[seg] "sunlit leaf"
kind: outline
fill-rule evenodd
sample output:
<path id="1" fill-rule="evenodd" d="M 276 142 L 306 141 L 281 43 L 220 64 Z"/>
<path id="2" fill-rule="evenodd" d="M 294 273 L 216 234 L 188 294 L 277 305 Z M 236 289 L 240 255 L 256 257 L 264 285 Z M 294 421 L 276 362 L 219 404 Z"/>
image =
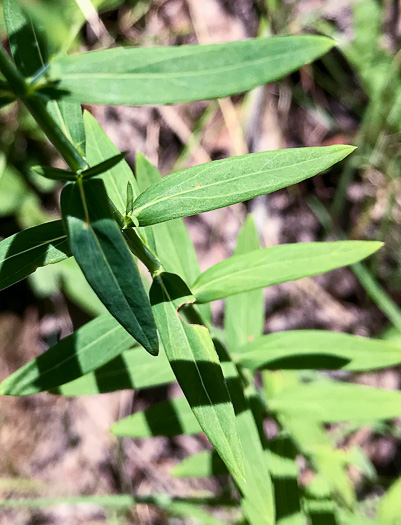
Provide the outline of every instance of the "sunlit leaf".
<path id="1" fill-rule="evenodd" d="M 390 419 L 401 415 L 401 392 L 370 387 L 352 383 L 342 383 L 324 380 L 303 384 L 296 387 L 287 389 L 276 396 L 269 401 L 269 408 L 275 412 L 291 416 L 302 413 L 302 417 L 306 420 L 308 419 L 325 422 L 364 421 L 368 422 L 377 419 Z"/>
<path id="2" fill-rule="evenodd" d="M 248 291 L 327 272 L 334 269 L 352 264 L 365 258 L 377 251 L 383 244 L 379 242 L 359 241 L 338 241 L 336 242 L 322 242 L 286 244 L 254 251 L 243 255 L 235 255 L 213 266 L 201 274 L 191 288 L 199 303 L 212 301 Z"/>
<path id="3" fill-rule="evenodd" d="M 210 334 L 205 327 L 195 324 L 189 324 L 181 319 L 178 309 L 183 305 L 195 301 L 184 282 L 177 275 L 164 273 L 155 278 L 150 293 L 151 303 L 160 336 L 168 358 L 175 375 L 201 427 L 224 461 L 235 479 L 242 480 L 244 476 L 244 467 L 241 447 L 234 412 L 218 358 Z"/>
<path id="4" fill-rule="evenodd" d="M 92 52 L 61 58 L 51 65 L 50 76 L 56 83 L 60 91 L 66 91 L 71 99 L 84 103 L 97 104 L 151 105 L 158 104 L 168 104 L 223 97 L 244 91 L 278 79 L 321 56 L 333 47 L 334 41 L 326 37 L 310 35 L 264 38 L 222 44 L 153 48 L 118 48 Z"/>
<path id="5" fill-rule="evenodd" d="M 339 369 L 355 371 L 365 371 L 394 366 L 401 363 L 401 345 L 395 343 L 347 334 L 326 331 L 312 330 L 298 330 L 294 331 L 285 331 L 261 337 L 241 348 L 237 360 L 242 365 L 253 370 L 268 369 Z"/>
<path id="6" fill-rule="evenodd" d="M 158 183 L 153 185 L 140 195 L 134 203 L 134 213 L 140 225 L 144 226 L 220 208 L 251 199 L 262 194 L 267 194 L 299 182 L 313 176 L 345 158 L 355 149 L 350 146 L 334 146 L 311 148 L 297 148 L 257 153 L 215 161 L 193 167 L 171 174 Z"/>
<path id="7" fill-rule="evenodd" d="M 247 343 L 262 335 L 264 323 L 264 299 L 263 290 L 259 289 L 227 298 L 225 303 L 224 322 L 228 347 L 232 353 L 237 350 Z M 254 222 L 253 217 L 249 215 L 238 237 L 237 246 L 234 252 L 235 255 L 241 255 L 259 249 L 260 245 L 257 231 Z"/>

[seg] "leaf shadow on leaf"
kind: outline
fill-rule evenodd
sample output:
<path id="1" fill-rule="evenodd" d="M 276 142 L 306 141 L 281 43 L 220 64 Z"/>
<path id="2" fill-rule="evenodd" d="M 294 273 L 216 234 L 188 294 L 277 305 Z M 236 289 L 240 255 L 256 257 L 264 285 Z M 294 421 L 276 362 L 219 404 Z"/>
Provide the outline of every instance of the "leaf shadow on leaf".
<path id="1" fill-rule="evenodd" d="M 336 519 L 334 514 L 332 510 L 316 509 L 308 509 L 308 516 L 310 520 L 311 525 L 339 525 L 339 523 Z"/>
<path id="2" fill-rule="evenodd" d="M 217 373 L 221 370 L 219 365 L 214 363 L 199 360 L 195 363 L 191 361 L 181 360 L 175 360 L 170 363 L 177 377 L 180 377 L 180 385 L 183 390 L 193 388 L 193 378 L 199 374 L 203 381 L 206 391 L 213 391 L 213 404 L 227 403 L 227 398 L 224 391 L 216 390 L 213 380 Z M 193 399 L 192 406 L 196 407 L 209 405 L 204 395 L 200 393 L 198 403 L 195 398 Z M 227 388 L 229 387 L 231 379 L 226 379 Z M 238 408 L 240 412 L 246 408 L 242 406 Z"/>
<path id="3" fill-rule="evenodd" d="M 249 409 L 248 404 L 243 393 L 243 386 L 240 379 L 239 375 L 235 375 L 225 376 L 226 385 L 230 395 L 231 400 L 233 405 L 234 411 L 236 415 Z M 231 359 L 225 346 L 216 338 L 214 338 L 213 343 L 220 360 L 222 364 L 231 362 Z"/>
<path id="4" fill-rule="evenodd" d="M 71 257 L 71 251 L 61 221 L 55 221 L 55 222 L 42 225 L 22 231 L 16 234 L 6 252 L 2 257 L 2 262 L 0 262 L 0 289 L 3 289 L 23 279 L 40 267 L 45 265 L 48 252 L 52 247 L 58 251 L 64 253 L 66 258 Z M 54 239 L 49 242 L 45 242 L 49 239 Z"/>
<path id="5" fill-rule="evenodd" d="M 322 353 L 319 354 L 290 355 L 274 359 L 259 367 L 258 370 L 306 370 L 311 369 L 320 370 L 340 370 L 348 364 L 350 363 L 351 359 Z"/>
<path id="6" fill-rule="evenodd" d="M 126 390 L 135 389 L 128 367 L 121 354 L 100 367 L 96 369 L 92 372 L 96 385 L 98 394 L 109 393 L 117 390 L 116 386 L 118 382 L 118 390 Z M 64 393 L 61 387 L 51 388 L 50 392 L 54 394 L 61 395 Z M 65 383 L 69 382 L 71 380 L 67 380 Z M 78 375 L 75 379 L 79 377 Z"/>
<path id="7" fill-rule="evenodd" d="M 276 520 L 288 520 L 292 517 L 301 514 L 300 496 L 300 492 L 298 484 L 298 469 L 296 465 L 296 460 L 297 452 L 291 440 L 287 435 L 283 434 L 278 436 L 269 442 L 269 452 L 271 473 L 274 489 L 276 508 Z"/>
<path id="8" fill-rule="evenodd" d="M 159 405 L 156 405 L 147 410 L 143 413 L 152 436 L 174 437 L 190 433 L 183 423 L 183 420 L 179 413 L 179 408 L 172 403 L 168 402 L 164 402 Z M 191 419 L 194 418 L 194 428 L 201 432 L 200 427 L 199 430 L 194 416 L 191 414 Z M 159 408 L 162 408 L 162 419 Z"/>
<path id="9" fill-rule="evenodd" d="M 77 354 L 74 350 L 77 348 L 76 335 L 75 332 L 66 338 L 58 342 L 57 347 L 57 351 L 54 351 L 55 347 L 41 355 L 36 360 L 36 366 L 39 372 L 39 377 L 34 381 L 34 385 L 41 391 L 49 390 L 62 384 L 73 380 L 83 375 L 83 371 Z M 57 373 L 57 368 L 60 371 Z"/>

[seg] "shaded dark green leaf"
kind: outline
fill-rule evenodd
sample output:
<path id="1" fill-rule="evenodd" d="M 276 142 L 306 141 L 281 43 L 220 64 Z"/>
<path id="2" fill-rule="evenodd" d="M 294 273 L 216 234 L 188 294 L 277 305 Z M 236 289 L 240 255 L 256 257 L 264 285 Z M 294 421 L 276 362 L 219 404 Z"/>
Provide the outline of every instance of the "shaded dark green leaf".
<path id="1" fill-rule="evenodd" d="M 82 172 L 82 178 L 90 178 L 97 175 L 100 175 L 110 170 L 118 164 L 123 160 L 127 153 L 123 152 L 116 155 L 92 167 L 87 169 Z M 132 183 L 131 185 L 131 191 L 132 189 Z"/>
<path id="2" fill-rule="evenodd" d="M 31 169 L 33 172 L 37 174 L 52 180 L 71 181 L 76 180 L 76 174 L 73 172 L 67 170 L 50 167 L 40 166 L 32 166 Z"/>
<path id="3" fill-rule="evenodd" d="M 55 221 L 27 229 L 9 237 L 0 242 L 0 289 L 3 289 L 23 279 L 35 271 L 39 267 L 59 262 L 71 256 L 71 252 L 63 225 L 61 221 Z"/>
<path id="4" fill-rule="evenodd" d="M 117 224 L 112 217 L 104 184 L 101 180 L 93 178 L 87 181 L 68 183 L 62 191 L 61 200 L 61 207 L 71 249 L 87 280 L 99 298 L 109 311 L 140 344 L 154 356 L 158 351 L 158 340 L 149 300 L 143 286 L 140 275 L 132 255 Z"/>

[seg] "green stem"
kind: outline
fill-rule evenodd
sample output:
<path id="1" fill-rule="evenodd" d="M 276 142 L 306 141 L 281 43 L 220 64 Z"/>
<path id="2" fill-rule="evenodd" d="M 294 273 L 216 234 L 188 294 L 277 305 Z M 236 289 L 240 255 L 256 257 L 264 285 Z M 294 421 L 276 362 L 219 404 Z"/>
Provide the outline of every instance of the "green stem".
<path id="1" fill-rule="evenodd" d="M 87 164 L 84 159 L 63 133 L 56 122 L 48 112 L 44 103 L 38 94 L 31 92 L 31 88 L 10 59 L 4 50 L 0 45 L 0 70 L 6 78 L 14 92 L 27 108 L 53 145 L 64 159 L 71 169 L 75 172 L 86 168 Z"/>
<path id="2" fill-rule="evenodd" d="M 137 256 L 145 265 L 148 269 L 151 274 L 152 278 L 153 278 L 161 274 L 164 270 L 164 269 L 160 261 L 147 244 L 145 244 L 138 234 L 135 228 L 123 230 L 124 235 L 127 242 L 133 254 Z"/>

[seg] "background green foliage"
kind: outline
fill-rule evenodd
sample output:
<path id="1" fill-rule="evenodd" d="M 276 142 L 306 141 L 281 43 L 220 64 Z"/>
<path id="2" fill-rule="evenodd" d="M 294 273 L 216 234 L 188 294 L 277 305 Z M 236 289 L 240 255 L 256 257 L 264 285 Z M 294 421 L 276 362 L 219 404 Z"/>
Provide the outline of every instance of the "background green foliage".
<path id="1" fill-rule="evenodd" d="M 346 523 L 397 524 L 401 512 L 397 464 L 393 476 L 384 476 L 358 437 L 364 433 L 398 439 L 399 425 L 389 421 L 401 415 L 401 392 L 357 374 L 395 367 L 401 363 L 399 293 L 399 115 L 400 111 L 398 33 L 386 20 L 393 13 L 374 0 L 356 2 L 346 11 L 353 34 L 345 39 L 338 21 L 315 9 L 302 12 L 296 2 L 250 2 L 257 39 L 219 45 L 147 47 L 144 41 L 124 41 L 115 20 L 125 16 L 140 35 L 154 6 L 151 2 L 3 1 L 2 40 L 11 53 L 18 71 L 3 52 L 0 56 L 0 106 L 5 125 L 1 133 L 0 172 L 1 223 L 5 238 L 0 243 L 0 285 L 8 306 L 14 284 L 34 295 L 20 300 L 38 305 L 74 304 L 68 331 L 51 333 L 44 353 L 27 357 L 0 384 L 1 396 L 24 396 L 46 392 L 55 395 L 78 396 L 167 386 L 175 396 L 148 397 L 150 403 L 110 426 L 112 435 L 141 439 L 205 434 L 214 448 L 193 452 L 170 471 L 174 478 L 209 478 L 216 481 L 213 491 L 178 494 L 156 489 L 141 495 L 136 486 L 121 483 L 115 495 L 75 493 L 74 497 L 18 498 L 14 495 L 47 495 L 46 490 L 33 487 L 29 480 L 2 480 L 8 492 L 0 504 L 8 514 L 13 509 L 42 509 L 60 502 L 77 505 L 88 502 L 103 508 L 109 523 L 143 523 L 131 510 L 145 504 L 158 509 L 152 523 L 178 516 L 181 522 L 273 524 Z M 192 133 L 181 125 L 178 135 L 188 138 L 166 177 L 139 151 L 127 162 L 89 110 L 82 113 L 81 104 L 148 105 L 194 102 L 233 95 L 279 80 L 277 97 L 290 96 L 287 112 L 296 121 L 300 111 L 326 127 L 328 138 L 316 144 L 306 136 L 305 147 L 258 152 L 249 136 L 253 118 L 239 119 L 236 106 L 259 108 L 260 88 L 237 99 L 217 102 L 238 155 L 206 164 L 186 161 L 200 144 L 202 130 L 218 112 L 216 102 L 204 106 Z M 262 224 L 260 210 L 244 218 L 233 255 L 201 271 L 184 218 L 249 200 L 300 183 L 284 191 L 307 204 L 317 223 L 315 240 L 261 248 Z M 321 274 L 350 264 L 359 284 L 349 302 L 383 316 L 368 330 L 352 330 L 375 338 L 301 326 L 310 330 L 266 331 L 263 288 Z M 192 2 L 187 3 L 198 39 L 205 37 Z M 225 298 L 225 311 L 212 315 L 209 303 Z M 317 285 L 321 305 L 330 297 Z M 324 171 L 316 186 L 306 180 Z M 282 36 L 307 31 L 326 35 Z M 15 284 L 28 277 L 28 284 Z"/>

